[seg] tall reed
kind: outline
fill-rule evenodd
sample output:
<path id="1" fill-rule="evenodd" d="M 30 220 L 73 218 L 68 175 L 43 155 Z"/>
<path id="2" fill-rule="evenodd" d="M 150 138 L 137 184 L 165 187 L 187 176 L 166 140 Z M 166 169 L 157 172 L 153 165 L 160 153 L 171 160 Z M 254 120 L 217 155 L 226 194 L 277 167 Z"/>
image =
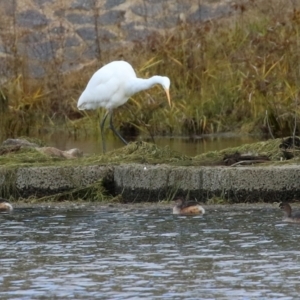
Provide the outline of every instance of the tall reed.
<path id="1" fill-rule="evenodd" d="M 171 78 L 171 94 L 173 105 L 170 110 L 166 104 L 164 92 L 158 87 L 135 95 L 126 105 L 115 112 L 115 122 L 124 131 L 128 129 L 151 136 L 158 135 L 196 135 L 229 131 L 236 131 L 250 133 L 271 133 L 275 136 L 284 136 L 298 130 L 300 75 L 300 9 L 295 2 L 288 2 L 281 0 L 267 1 L 250 1 L 246 4 L 235 5 L 236 13 L 231 17 L 194 24 L 186 22 L 179 24 L 175 30 L 161 34 L 155 33 L 142 42 L 135 42 L 133 49 L 121 51 L 122 57 L 133 65 L 139 77 L 149 77 L 155 74 L 166 75 Z M 48 79 L 35 82 L 28 80 L 26 76 L 16 76 L 2 85 L 0 96 L 0 108 L 1 132 L 10 135 L 28 134 L 63 123 L 71 134 L 89 134 L 98 130 L 98 123 L 103 112 L 79 112 L 76 107 L 76 101 L 91 75 L 96 71 L 96 65 L 91 65 L 82 70 L 63 74 L 59 71 L 59 77 L 53 70 L 59 69 L 63 61 L 55 59 L 53 63 L 52 75 Z M 99 45 L 98 66 L 120 57 L 120 50 L 104 52 Z"/>

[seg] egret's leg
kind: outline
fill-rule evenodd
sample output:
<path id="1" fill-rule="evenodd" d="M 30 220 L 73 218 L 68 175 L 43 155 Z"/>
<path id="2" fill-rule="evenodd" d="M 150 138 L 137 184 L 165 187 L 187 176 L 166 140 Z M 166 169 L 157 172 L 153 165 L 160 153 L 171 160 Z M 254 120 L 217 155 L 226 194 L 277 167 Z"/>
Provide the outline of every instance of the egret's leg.
<path id="1" fill-rule="evenodd" d="M 128 143 L 120 134 L 114 127 L 113 124 L 113 113 L 114 112 L 110 111 L 110 127 L 112 131 L 116 134 L 125 145 L 129 144 Z"/>
<path id="2" fill-rule="evenodd" d="M 106 151 L 106 146 L 104 136 L 104 124 L 109 113 L 109 111 L 107 111 L 104 116 L 100 124 L 101 137 L 102 141 L 103 153 L 107 152 Z"/>

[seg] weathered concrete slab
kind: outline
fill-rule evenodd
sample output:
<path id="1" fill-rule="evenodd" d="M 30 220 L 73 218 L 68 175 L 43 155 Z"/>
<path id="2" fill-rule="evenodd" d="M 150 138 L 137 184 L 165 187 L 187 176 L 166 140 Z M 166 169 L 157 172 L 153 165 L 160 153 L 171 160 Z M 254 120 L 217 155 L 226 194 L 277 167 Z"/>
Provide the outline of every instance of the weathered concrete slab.
<path id="1" fill-rule="evenodd" d="M 295 197 L 300 197 L 300 165 L 269 166 L 229 167 L 174 167 L 166 165 L 153 166 L 135 165 L 123 165 L 115 167 L 114 174 L 115 192 L 123 194 L 123 198 L 129 201 L 156 201 L 175 194 L 185 195 L 189 194 L 191 198 L 196 198 L 203 201 L 213 196 L 221 196 L 232 201 L 237 202 L 251 201 L 255 202 L 263 200 L 266 201 L 275 201 L 291 199 Z"/>
<path id="2" fill-rule="evenodd" d="M 214 196 L 218 196 L 236 202 L 248 202 L 289 200 L 300 196 L 300 165 L 264 166 L 230 167 L 180 167 L 165 165 L 124 164 L 116 166 L 104 166 L 50 167 L 24 167 L 14 170 L 0 169 L 0 193 L 3 197 L 4 192 L 11 191 L 13 186 L 22 197 L 38 196 L 39 197 L 86 186 L 100 180 L 105 180 L 105 186 L 110 194 L 115 195 L 121 194 L 126 202 L 156 201 L 180 195 L 204 201 Z"/>
<path id="3" fill-rule="evenodd" d="M 155 166 L 136 164 L 129 164 L 127 165 L 122 165 L 114 167 L 114 177 L 115 191 L 117 194 L 122 193 L 124 199 L 130 201 L 154 201 L 163 199 L 173 194 L 199 190 L 201 184 L 203 168 L 197 168 L 195 173 L 195 167 L 174 167 L 167 165 L 153 165 Z"/>
<path id="4" fill-rule="evenodd" d="M 113 176 L 113 172 L 112 168 L 105 166 L 56 167 L 54 166 L 49 167 L 26 167 L 11 171 L 10 178 L 15 180 L 15 184 L 9 182 L 11 187 L 13 184 L 19 195 L 23 197 L 38 196 L 37 197 L 54 194 L 59 192 L 66 191 L 76 188 L 86 186 L 100 180 L 112 180 Z M 0 184 L 7 185 L 8 172 L 0 172 Z"/>

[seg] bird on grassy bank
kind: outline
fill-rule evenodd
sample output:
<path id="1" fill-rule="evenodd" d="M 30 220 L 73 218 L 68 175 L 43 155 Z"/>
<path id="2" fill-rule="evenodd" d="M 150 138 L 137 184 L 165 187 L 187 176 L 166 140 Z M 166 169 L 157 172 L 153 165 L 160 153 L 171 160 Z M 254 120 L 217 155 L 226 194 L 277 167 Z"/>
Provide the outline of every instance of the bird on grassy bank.
<path id="1" fill-rule="evenodd" d="M 0 198 L 0 212 L 11 212 L 13 211 L 13 207 L 12 206 L 6 199 Z"/>
<path id="2" fill-rule="evenodd" d="M 283 220 L 284 222 L 295 223 L 300 223 L 300 212 L 292 213 L 292 209 L 290 205 L 287 203 L 282 202 L 279 206 L 282 211 L 283 209 L 284 215 Z"/>
<path id="3" fill-rule="evenodd" d="M 175 201 L 175 205 L 173 208 L 173 214 L 190 215 L 200 214 L 201 215 L 205 214 L 205 210 L 198 202 L 194 201 L 184 201 L 184 200 L 180 198 L 173 201 Z"/>
<path id="4" fill-rule="evenodd" d="M 104 66 L 94 73 L 80 97 L 77 106 L 79 110 L 87 110 L 96 109 L 100 107 L 107 109 L 107 110 L 100 124 L 103 152 L 105 152 L 106 148 L 104 139 L 103 130 L 105 121 L 108 115 L 110 115 L 110 128 L 120 139 L 124 144 L 128 144 L 127 142 L 114 127 L 113 122 L 113 109 L 114 109 L 126 103 L 131 96 L 143 90 L 148 89 L 157 84 L 162 86 L 166 93 L 169 105 L 171 106 L 171 101 L 169 93 L 170 83 L 170 78 L 163 76 L 157 76 L 157 75 L 147 79 L 137 78 L 135 71 L 130 64 L 124 61 L 114 61 Z"/>

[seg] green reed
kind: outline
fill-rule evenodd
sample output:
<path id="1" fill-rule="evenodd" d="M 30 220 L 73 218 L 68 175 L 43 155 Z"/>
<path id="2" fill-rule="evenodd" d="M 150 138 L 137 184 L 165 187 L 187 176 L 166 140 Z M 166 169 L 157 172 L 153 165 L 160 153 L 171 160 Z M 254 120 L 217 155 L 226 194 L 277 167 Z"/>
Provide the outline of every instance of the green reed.
<path id="1" fill-rule="evenodd" d="M 139 77 L 149 77 L 156 74 L 169 76 L 171 80 L 171 88 L 172 108 L 168 107 L 164 92 L 159 87 L 137 94 L 123 107 L 115 110 L 115 122 L 125 133 L 128 128 L 137 134 L 141 133 L 151 136 L 158 135 L 196 135 L 229 131 L 239 131 L 249 133 L 267 133 L 276 136 L 281 136 L 298 132 L 298 101 L 300 85 L 300 9 L 295 4 L 281 0 L 267 1 L 253 1 L 243 5 L 235 5 L 236 12 L 233 16 L 198 24 L 181 23 L 174 31 L 162 35 L 154 34 L 142 43 L 136 43 L 131 51 L 123 51 L 123 57 L 133 65 Z M 59 76 L 59 82 L 54 76 L 47 80 L 32 83 L 19 76 L 2 86 L 0 98 L 0 118 L 3 131 L 14 135 L 30 133 L 49 125 L 54 128 L 56 124 L 63 124 L 70 134 L 91 134 L 99 131 L 98 123 L 104 112 L 78 112 L 76 106 L 77 99 L 97 66 L 90 66 L 84 70 Z M 99 65 L 118 59 L 119 51 L 106 53 L 102 51 Z M 8 116 L 7 111 L 12 112 L 13 117 Z"/>

